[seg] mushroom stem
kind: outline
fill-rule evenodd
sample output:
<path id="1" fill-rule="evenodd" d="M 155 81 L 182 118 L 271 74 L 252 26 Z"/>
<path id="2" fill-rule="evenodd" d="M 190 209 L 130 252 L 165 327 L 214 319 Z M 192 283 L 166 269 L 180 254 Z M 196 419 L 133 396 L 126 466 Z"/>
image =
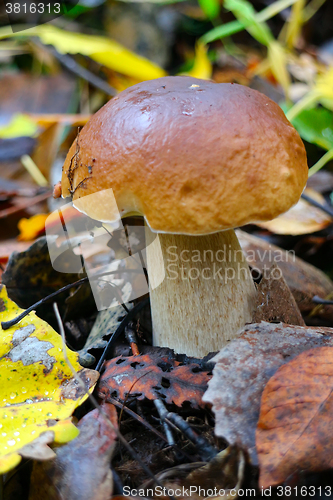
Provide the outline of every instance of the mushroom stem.
<path id="1" fill-rule="evenodd" d="M 197 357 L 201 357 L 210 352 L 220 350 L 229 341 L 236 337 L 238 330 L 251 321 L 256 301 L 256 289 L 243 253 L 234 230 L 229 230 L 203 236 L 194 236 L 159 233 L 158 237 L 160 245 L 150 244 L 157 235 L 147 228 L 146 234 L 147 242 L 147 260 L 150 283 L 150 294 L 153 328 L 153 345 L 169 347 L 178 352 Z M 154 288 L 154 283 L 158 282 L 164 264 L 165 276 L 161 284 Z M 164 262 L 161 261 L 161 251 Z"/>

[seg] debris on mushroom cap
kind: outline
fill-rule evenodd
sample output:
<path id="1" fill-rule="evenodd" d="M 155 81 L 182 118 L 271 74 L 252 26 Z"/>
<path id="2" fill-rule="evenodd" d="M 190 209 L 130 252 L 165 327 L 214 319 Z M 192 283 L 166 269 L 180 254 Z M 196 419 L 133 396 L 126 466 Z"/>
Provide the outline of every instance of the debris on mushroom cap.
<path id="1" fill-rule="evenodd" d="M 298 134 L 277 104 L 259 92 L 237 84 L 220 84 L 188 77 L 165 77 L 140 83 L 124 91 L 99 110 L 84 127 L 68 153 L 63 170 L 62 185 L 63 196 L 72 195 L 74 201 L 81 198 L 81 209 L 91 215 L 92 206 L 84 196 L 112 188 L 121 215 L 131 212 L 142 213 L 153 231 L 184 234 L 208 234 L 252 222 L 267 221 L 288 210 L 299 198 L 305 186 L 308 171 L 305 148 Z M 98 218 L 98 211 L 94 210 L 94 218 Z"/>
<path id="2" fill-rule="evenodd" d="M 62 189 L 60 180 L 57 184 L 55 184 L 53 191 L 53 198 L 55 198 L 56 199 L 61 197 Z"/>

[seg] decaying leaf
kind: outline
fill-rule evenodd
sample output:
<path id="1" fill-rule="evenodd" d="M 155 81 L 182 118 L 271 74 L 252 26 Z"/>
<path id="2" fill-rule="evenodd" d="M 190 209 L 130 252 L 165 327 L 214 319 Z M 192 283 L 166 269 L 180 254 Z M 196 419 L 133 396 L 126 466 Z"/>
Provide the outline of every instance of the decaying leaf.
<path id="1" fill-rule="evenodd" d="M 328 346 L 333 346 L 333 328 L 318 328 L 295 326 L 283 324 L 263 323 L 248 325 L 242 330 L 239 337 L 233 340 L 212 359 L 215 364 L 212 378 L 209 383 L 209 387 L 203 398 L 204 401 L 212 404 L 216 419 L 215 434 L 224 438 L 231 444 L 236 444 L 247 450 L 253 464 L 257 466 L 257 456 L 255 446 L 255 432 L 259 416 L 261 395 L 267 382 L 282 364 L 287 363 L 301 353 L 315 347 Z"/>
<path id="2" fill-rule="evenodd" d="M 96 408 L 83 417 L 78 424 L 79 436 L 69 443 L 55 449 L 55 459 L 51 462 L 35 462 L 32 473 L 29 500 L 39 500 L 44 497 L 50 500 L 109 500 L 112 494 L 112 475 L 110 467 L 111 458 L 115 447 L 116 433 Z M 114 426 L 117 427 L 117 413 L 113 405 L 107 404 L 102 407 Z"/>
<path id="3" fill-rule="evenodd" d="M 207 492 L 212 490 L 218 492 L 213 498 L 222 498 L 230 500 L 238 497 L 238 491 L 244 479 L 245 461 L 244 453 L 236 447 L 230 446 L 221 452 L 208 463 L 204 466 L 195 470 L 188 475 L 184 482 L 184 486 L 190 488 L 196 487 L 197 491 L 190 496 L 196 499 L 204 498 L 204 492 L 208 497 Z"/>
<path id="4" fill-rule="evenodd" d="M 83 402 L 87 397 L 78 384 L 65 360 L 60 336 L 46 323 L 40 319 L 32 312 L 17 325 L 5 330 L 0 330 L 0 474 L 5 472 L 21 461 L 21 455 L 42 458 L 50 458 L 45 445 L 52 440 L 59 442 L 65 442 L 77 436 L 77 429 L 69 420 L 75 408 Z M 98 377 L 98 372 L 84 369 L 77 363 L 78 355 L 67 348 L 67 355 L 88 390 L 94 387 Z M 23 311 L 7 297 L 6 288 L 2 287 L 0 294 L 0 321 L 8 321 Z M 33 442 L 38 437 L 39 441 Z"/>
<path id="5" fill-rule="evenodd" d="M 34 242 L 28 249 L 19 253 L 15 252 L 10 257 L 5 271 L 2 277 L 2 282 L 6 285 L 10 298 L 16 302 L 20 307 L 27 308 L 39 300 L 62 287 L 75 281 L 84 276 L 70 271 L 74 268 L 77 258 L 72 249 L 68 249 L 67 241 L 64 245 L 64 251 L 59 247 L 59 257 L 60 263 L 65 272 L 67 269 L 69 273 L 56 271 L 51 263 L 49 251 L 46 237 L 41 237 Z M 87 283 L 80 286 L 87 292 L 84 301 L 81 294 L 79 306 L 86 314 L 95 310 L 95 305 L 89 284 Z M 52 305 L 47 305 L 39 309 L 38 313 L 51 324 L 55 321 Z M 60 310 L 65 314 L 66 310 L 69 309 L 69 304 L 64 302 L 68 298 L 69 292 L 64 294 L 59 295 L 58 302 Z M 72 308 L 76 297 L 70 298 Z"/>
<path id="6" fill-rule="evenodd" d="M 222 451 L 208 463 L 202 462 L 186 463 L 167 469 L 156 475 L 159 482 L 168 490 L 178 491 L 177 499 L 189 498 L 196 500 L 205 498 L 205 492 L 208 498 L 218 498 L 230 500 L 238 497 L 238 491 L 244 478 L 245 460 L 244 453 L 239 448 L 230 446 Z M 148 496 L 148 490 L 154 486 L 153 480 L 148 480 L 137 489 L 141 496 L 145 495 Z M 158 499 L 158 494 L 153 497 Z M 253 489 L 251 495 L 255 493 Z"/>
<path id="7" fill-rule="evenodd" d="M 305 326 L 305 324 L 295 300 L 283 276 L 280 268 L 274 263 L 271 268 L 263 274 L 262 278 L 258 286 L 257 303 L 255 311 L 252 318 L 252 323 L 258 323 L 262 321 L 287 323 L 293 325 Z"/>
<path id="8" fill-rule="evenodd" d="M 251 267 L 255 268 L 262 273 L 265 269 L 269 269 L 275 261 L 279 266 L 301 312 L 306 313 L 312 310 L 314 306 L 312 299 L 315 295 L 324 298 L 333 292 L 333 283 L 323 272 L 299 258 L 295 256 L 294 252 L 285 250 L 267 242 L 263 239 L 259 238 L 238 229 L 236 232 L 248 263 Z"/>
<path id="9" fill-rule="evenodd" d="M 180 407 L 186 401 L 191 403 L 192 407 L 202 407 L 202 397 L 207 387 L 212 365 L 203 361 L 187 358 L 183 361 L 179 361 L 171 349 L 150 348 L 150 353 L 144 355 L 124 357 L 120 356 L 112 359 L 106 363 L 106 369 L 101 377 L 98 392 L 100 397 L 105 398 L 109 395 L 115 395 L 124 401 L 129 394 L 140 400 L 146 398 L 152 400 L 160 397 L 167 403 L 173 403 Z"/>
<path id="10" fill-rule="evenodd" d="M 326 470 L 333 468 L 333 424 L 332 420 L 333 402 L 332 390 L 333 384 L 333 347 L 320 347 L 304 352 L 285 365 L 281 367 L 268 382 L 262 394 L 261 410 L 256 435 L 256 442 L 260 468 L 260 483 L 264 488 L 281 483 L 291 475 L 302 470 L 309 472 Z"/>
<path id="11" fill-rule="evenodd" d="M 309 234 L 323 229 L 332 224 L 332 217 L 327 214 L 320 209 L 312 205 L 308 202 L 301 198 L 295 206 L 285 213 L 270 221 L 257 224 L 275 234 L 296 235 Z M 307 188 L 305 191 L 311 198 L 324 205 L 325 200 L 321 194 L 314 191 L 314 190 Z"/>

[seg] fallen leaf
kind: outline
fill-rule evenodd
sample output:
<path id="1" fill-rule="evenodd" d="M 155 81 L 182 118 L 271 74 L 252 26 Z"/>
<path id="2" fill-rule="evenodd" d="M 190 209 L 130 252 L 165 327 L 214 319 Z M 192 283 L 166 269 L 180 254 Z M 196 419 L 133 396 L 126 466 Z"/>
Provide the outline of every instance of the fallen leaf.
<path id="1" fill-rule="evenodd" d="M 77 436 L 77 428 L 68 420 L 75 408 L 87 398 L 87 394 L 79 387 L 64 357 L 60 336 L 46 323 L 40 319 L 32 312 L 17 325 L 5 330 L 0 329 L 0 400 L 0 420 L 1 424 L 0 447 L 0 474 L 5 472 L 21 461 L 21 455 L 33 457 L 49 457 L 45 450 L 46 443 L 50 441 L 50 434 L 45 434 L 51 432 L 54 441 L 64 442 Z M 88 390 L 94 387 L 98 377 L 98 372 L 84 369 L 77 363 L 78 355 L 67 348 L 67 355 Z M 2 287 L 0 294 L 0 321 L 8 321 L 23 311 L 7 297 L 6 288 Z M 34 444 L 32 443 L 44 433 L 44 437 Z"/>
<path id="2" fill-rule="evenodd" d="M 285 213 L 270 221 L 256 224 L 276 234 L 293 235 L 309 234 L 318 231 L 322 230 L 331 224 L 333 221 L 332 217 L 313 205 L 301 198 L 295 206 Z M 305 191 L 310 197 L 321 204 L 325 204 L 325 200 L 322 195 L 309 188 L 308 187 Z"/>
<path id="3" fill-rule="evenodd" d="M 202 396 L 206 390 L 212 366 L 204 361 L 200 364 L 200 360 L 188 358 L 183 361 L 178 361 L 174 353 L 170 349 L 151 348 L 149 354 L 134 356 L 113 358 L 105 363 L 105 371 L 101 377 L 98 389 L 99 396 L 106 399 L 109 395 L 116 396 L 124 401 L 129 395 L 134 396 L 139 400 L 162 398 L 165 403 L 173 403 L 180 406 L 187 401 L 194 407 L 202 407 Z"/>
<path id="4" fill-rule="evenodd" d="M 14 251 L 16 252 L 25 251 L 30 245 L 29 243 L 25 242 L 16 242 L 18 241 L 13 239 L 9 239 L 2 243 L 0 243 L 0 279 L 1 277 L 4 269 L 6 264 L 7 264 L 10 256 Z"/>
<path id="5" fill-rule="evenodd" d="M 45 177 L 46 179 L 50 179 L 51 169 L 55 161 L 64 132 L 65 125 L 60 122 L 57 122 L 50 125 L 38 135 L 36 148 L 35 148 L 31 157 L 40 171 Z"/>
<path id="6" fill-rule="evenodd" d="M 217 495 L 212 497 L 230 500 L 238 497 L 238 492 L 244 479 L 245 463 L 245 457 L 243 451 L 235 447 L 229 447 L 222 451 L 208 463 L 204 466 L 195 470 L 188 475 L 184 482 L 185 488 L 196 488 L 196 491 L 190 496 L 194 499 L 199 499 L 212 496 L 207 494 L 210 491 L 217 491 Z"/>
<path id="7" fill-rule="evenodd" d="M 240 230 L 235 230 L 246 258 L 248 264 L 262 273 L 265 268 L 269 268 L 275 262 L 278 264 L 299 308 L 302 313 L 307 313 L 312 310 L 314 306 L 312 298 L 316 295 L 324 298 L 333 292 L 333 284 L 326 274 L 296 256 L 294 252 L 285 250 L 274 245 L 262 239 Z"/>
<path id="8" fill-rule="evenodd" d="M 110 463 L 116 444 L 116 433 L 96 408 L 83 417 L 78 424 L 79 436 L 64 446 L 55 448 L 55 459 L 51 462 L 35 462 L 32 473 L 29 500 L 38 500 L 43 497 L 52 500 L 109 500 L 112 494 L 113 484 Z M 107 404 L 102 408 L 113 424 L 117 429 L 117 413 L 113 405 Z"/>
<path id="9" fill-rule="evenodd" d="M 89 35 L 81 33 L 64 30 L 49 24 L 47 25 L 41 25 L 23 32 L 23 35 L 32 36 L 38 36 L 44 45 L 53 45 L 57 51 L 63 54 L 81 54 L 90 57 L 97 62 L 117 72 L 137 78 L 141 81 L 162 77 L 166 74 L 164 70 L 144 57 L 139 56 L 128 50 L 123 46 L 115 41 L 106 37 Z M 17 34 L 12 34 L 9 36 L 14 36 Z"/>
<path id="10" fill-rule="evenodd" d="M 185 73 L 186 75 L 201 79 L 210 79 L 212 75 L 212 64 L 209 59 L 207 54 L 208 50 L 207 46 L 203 45 L 203 44 L 199 42 L 196 44 L 195 53 L 194 64 L 192 68 L 189 72 Z"/>
<path id="11" fill-rule="evenodd" d="M 210 498 L 230 500 L 233 498 L 238 498 L 238 493 L 244 478 L 245 462 L 244 452 L 236 447 L 228 447 L 220 453 L 208 463 L 202 462 L 186 463 L 167 469 L 156 475 L 157 480 L 168 490 L 180 490 L 179 499 L 188 498 L 195 500 L 201 499 L 206 497 Z M 149 489 L 154 488 L 153 480 L 149 480 L 138 487 L 139 492 L 145 492 L 147 498 L 149 494 Z M 249 495 L 253 495 L 255 491 L 253 488 L 249 493 Z M 153 498 L 158 498 L 159 494 L 155 494 Z"/>
<path id="12" fill-rule="evenodd" d="M 28 219 L 24 218 L 18 222 L 18 228 L 20 232 L 18 239 L 20 241 L 30 241 L 35 239 L 42 234 L 45 230 L 45 222 L 48 217 L 48 214 L 36 214 Z"/>
<path id="13" fill-rule="evenodd" d="M 24 114 L 18 113 L 11 118 L 9 123 L 0 127 L 0 139 L 11 139 L 24 136 L 25 137 L 33 137 L 37 134 L 38 128 L 35 122 L 28 116 Z"/>
<path id="14" fill-rule="evenodd" d="M 256 435 L 256 442 L 260 468 L 260 485 L 265 488 L 282 483 L 289 476 L 299 471 L 316 472 L 333 468 L 333 426 L 332 422 L 333 400 L 332 393 L 333 381 L 333 347 L 321 347 L 304 352 L 280 368 L 267 383 L 262 395 L 260 415 Z"/>
<path id="15" fill-rule="evenodd" d="M 19 253 L 13 253 L 10 257 L 5 271 L 2 277 L 2 282 L 6 285 L 10 298 L 13 300 L 21 307 L 27 308 L 44 297 L 64 286 L 80 279 L 78 273 L 70 272 L 77 260 L 77 256 L 65 245 L 65 249 L 62 254 L 59 246 L 60 254 L 58 261 L 63 262 L 63 270 L 69 273 L 56 271 L 51 263 L 48 245 L 45 237 L 41 237 L 34 242 L 27 250 Z M 80 297 L 80 307 L 84 309 L 85 313 L 94 312 L 95 305 L 89 284 L 87 283 L 80 286 L 86 289 L 88 294 L 84 301 Z M 52 305 L 48 304 L 39 308 L 38 313 L 46 320 L 51 323 L 55 321 Z M 65 304 L 66 299 L 70 296 L 70 292 L 61 294 L 57 300 L 60 310 L 66 312 L 67 308 Z"/>
<path id="16" fill-rule="evenodd" d="M 257 288 L 257 304 L 252 319 L 253 324 L 261 321 L 274 322 L 281 322 L 296 325 L 305 326 L 305 324 L 295 300 L 283 276 L 280 268 L 275 263 L 270 268 L 265 271 Z"/>
<path id="17" fill-rule="evenodd" d="M 215 434 L 225 439 L 231 444 L 240 446 L 247 451 L 253 465 L 257 465 L 257 456 L 255 446 L 255 433 L 260 411 L 260 399 L 266 384 L 278 368 L 294 358 L 301 353 L 315 347 L 333 346 L 333 328 L 314 328 L 261 322 L 263 323 L 248 325 L 239 333 L 239 337 L 233 340 L 212 359 L 215 364 L 207 392 L 203 395 L 203 401 L 212 404 L 216 419 Z"/>

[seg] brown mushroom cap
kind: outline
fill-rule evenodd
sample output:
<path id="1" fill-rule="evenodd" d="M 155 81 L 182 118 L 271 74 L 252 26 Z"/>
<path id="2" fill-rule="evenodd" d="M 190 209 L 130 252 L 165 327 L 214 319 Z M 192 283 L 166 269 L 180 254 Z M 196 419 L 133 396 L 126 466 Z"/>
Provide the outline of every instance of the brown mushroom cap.
<path id="1" fill-rule="evenodd" d="M 251 223 L 270 220 L 287 210 L 297 202 L 306 184 L 308 172 L 305 148 L 298 134 L 277 104 L 259 92 L 237 84 L 220 84 L 188 77 L 165 77 L 140 83 L 124 91 L 99 110 L 84 127 L 70 149 L 64 165 L 61 190 L 65 198 L 72 191 L 74 201 L 96 192 L 112 188 L 121 216 L 134 212 L 143 214 L 153 231 L 196 235 L 211 233 Z M 101 220 L 105 220 L 105 207 L 92 206 L 81 200 L 81 209 L 92 217 Z"/>

